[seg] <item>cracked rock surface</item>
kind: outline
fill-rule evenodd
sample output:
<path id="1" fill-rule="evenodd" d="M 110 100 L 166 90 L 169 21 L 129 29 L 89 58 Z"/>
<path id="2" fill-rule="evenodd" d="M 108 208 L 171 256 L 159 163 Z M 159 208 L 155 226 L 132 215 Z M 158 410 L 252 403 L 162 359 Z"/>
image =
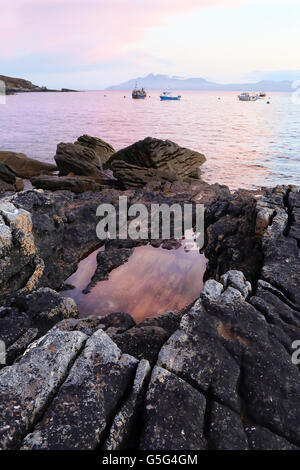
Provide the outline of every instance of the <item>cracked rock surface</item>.
<path id="1" fill-rule="evenodd" d="M 51 194 L 34 191 L 20 193 L 7 200 L 0 200 L 1 280 L 7 298 L 0 308 L 0 331 L 13 351 L 10 361 L 0 372 L 0 449 L 158 449 L 162 450 L 239 449 L 300 449 L 300 366 L 292 362 L 293 342 L 300 339 L 300 305 L 299 290 L 300 268 L 300 193 L 296 187 L 280 187 L 253 192 L 239 191 L 231 195 L 225 188 L 191 184 L 170 184 L 167 194 L 149 187 L 127 193 L 135 201 L 205 201 L 206 243 L 204 248 L 208 261 L 209 279 L 198 299 L 181 312 L 171 312 L 148 319 L 137 325 L 129 316 L 121 312 L 104 317 L 79 319 L 76 307 L 70 299 L 61 299 L 55 290 L 79 261 L 80 241 L 85 240 L 90 248 L 94 249 L 95 208 L 98 202 L 112 200 L 119 192 L 75 195 L 67 192 Z M 35 288 L 23 289 L 37 268 L 37 255 L 45 266 Z M 20 253 L 19 281 L 9 271 L 10 261 Z M 68 242 L 66 252 L 58 264 L 56 283 L 53 269 L 57 262 L 61 240 Z M 115 264 L 115 253 L 110 252 L 103 276 L 107 275 L 109 263 Z M 110 250 L 129 249 L 133 247 L 111 245 Z"/>

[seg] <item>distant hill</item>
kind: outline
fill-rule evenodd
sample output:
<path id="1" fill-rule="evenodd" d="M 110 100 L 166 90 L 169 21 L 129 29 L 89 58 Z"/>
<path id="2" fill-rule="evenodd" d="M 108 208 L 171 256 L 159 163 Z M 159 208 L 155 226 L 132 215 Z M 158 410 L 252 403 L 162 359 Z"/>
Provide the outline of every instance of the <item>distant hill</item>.
<path id="1" fill-rule="evenodd" d="M 124 82 L 119 85 L 107 87 L 107 90 L 132 90 L 137 82 L 139 87 L 143 87 L 147 90 L 164 90 L 162 89 L 178 90 L 227 91 L 245 91 L 284 92 L 288 92 L 292 91 L 292 82 L 288 80 L 280 81 L 264 80 L 254 83 L 219 84 L 217 83 L 208 81 L 202 78 L 190 78 L 186 79 L 179 77 L 170 77 L 166 75 L 155 75 L 151 73 L 145 77 L 140 77 Z"/>
<path id="2" fill-rule="evenodd" d="M 17 92 L 29 92 L 52 91 L 75 91 L 62 88 L 64 89 L 58 90 L 49 90 L 47 87 L 43 86 L 42 87 L 35 85 L 31 82 L 27 80 L 19 78 L 15 78 L 2 75 L 0 75 L 0 81 L 4 81 L 6 89 L 6 93 L 9 94 Z"/>
<path id="3" fill-rule="evenodd" d="M 0 80 L 4 82 L 6 86 L 6 87 L 23 89 L 31 89 L 40 88 L 37 86 L 32 84 L 30 81 L 18 78 L 14 78 L 5 76 L 4 75 L 0 75 Z"/>

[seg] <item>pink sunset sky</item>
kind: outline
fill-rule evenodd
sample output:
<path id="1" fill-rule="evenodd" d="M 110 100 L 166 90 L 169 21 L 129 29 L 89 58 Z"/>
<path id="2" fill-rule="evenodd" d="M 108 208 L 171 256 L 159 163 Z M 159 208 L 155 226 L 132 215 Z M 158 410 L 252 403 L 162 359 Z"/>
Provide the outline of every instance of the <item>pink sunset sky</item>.
<path id="1" fill-rule="evenodd" d="M 80 0 L 12 0 L 2 6 L 0 20 L 0 74 L 27 78 L 38 84 L 53 87 L 65 86 L 86 89 L 98 89 L 153 72 L 186 77 L 196 76 L 224 82 L 255 78 L 253 71 L 261 71 L 261 75 L 280 70 L 278 77 L 284 78 L 291 71 L 300 69 L 298 49 L 300 42 L 300 0 Z"/>

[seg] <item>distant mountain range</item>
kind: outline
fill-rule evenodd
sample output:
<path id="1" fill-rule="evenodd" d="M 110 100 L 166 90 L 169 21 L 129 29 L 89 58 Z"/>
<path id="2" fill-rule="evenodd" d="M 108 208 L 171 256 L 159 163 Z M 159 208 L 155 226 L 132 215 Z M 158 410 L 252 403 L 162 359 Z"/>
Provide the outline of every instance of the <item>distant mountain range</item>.
<path id="1" fill-rule="evenodd" d="M 186 79 L 175 76 L 171 77 L 159 74 L 157 76 L 151 73 L 144 77 L 139 77 L 117 85 L 108 87 L 107 90 L 132 90 L 137 82 L 139 87 L 143 87 L 147 90 L 162 90 L 166 89 L 175 90 L 192 90 L 215 91 L 250 91 L 257 92 L 261 91 L 266 92 L 292 92 L 292 81 L 288 80 L 277 81 L 269 80 L 264 80 L 254 83 L 221 84 L 208 81 L 202 78 L 190 78 Z"/>

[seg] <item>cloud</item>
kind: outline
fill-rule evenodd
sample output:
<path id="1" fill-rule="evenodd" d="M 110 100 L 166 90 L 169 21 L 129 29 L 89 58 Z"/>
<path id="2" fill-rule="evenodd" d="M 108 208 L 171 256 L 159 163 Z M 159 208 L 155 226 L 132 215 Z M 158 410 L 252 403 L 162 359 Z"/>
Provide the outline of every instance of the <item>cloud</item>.
<path id="1" fill-rule="evenodd" d="M 127 52 L 129 47 L 133 45 L 142 38 L 148 29 L 163 25 L 170 16 L 183 14 L 206 7 L 230 7 L 245 3 L 248 0 L 84 0 L 12 0 L 6 4 L 0 18 L 0 58 L 13 59 L 30 54 L 65 54 L 68 58 L 67 62 L 74 64 L 90 64 L 101 61 L 114 59 Z"/>

